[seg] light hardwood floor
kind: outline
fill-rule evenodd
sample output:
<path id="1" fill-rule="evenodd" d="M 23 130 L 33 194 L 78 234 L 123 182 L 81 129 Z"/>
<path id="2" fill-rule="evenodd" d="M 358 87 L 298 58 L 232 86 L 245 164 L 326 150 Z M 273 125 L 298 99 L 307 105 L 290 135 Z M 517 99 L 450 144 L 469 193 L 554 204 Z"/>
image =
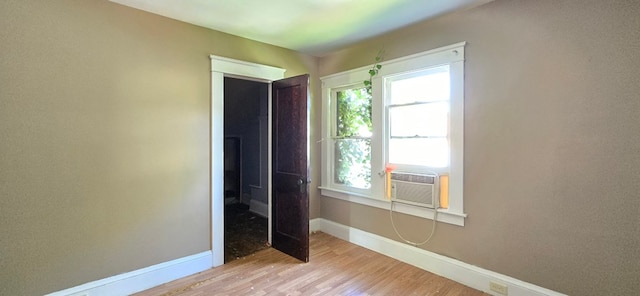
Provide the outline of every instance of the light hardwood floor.
<path id="1" fill-rule="evenodd" d="M 139 296 L 156 295 L 290 295 L 471 295 L 489 295 L 482 292 L 380 254 L 323 233 L 315 233 L 310 236 L 310 262 L 305 264 L 274 249 L 270 248 L 221 266 L 135 294 Z"/>

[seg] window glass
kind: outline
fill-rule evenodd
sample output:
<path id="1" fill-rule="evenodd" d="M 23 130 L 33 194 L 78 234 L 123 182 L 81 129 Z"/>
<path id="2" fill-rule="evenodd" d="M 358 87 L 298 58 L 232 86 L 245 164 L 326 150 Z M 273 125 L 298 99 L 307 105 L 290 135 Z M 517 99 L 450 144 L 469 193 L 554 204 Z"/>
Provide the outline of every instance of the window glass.
<path id="1" fill-rule="evenodd" d="M 405 105 L 389 108 L 390 126 L 390 134 L 391 138 L 398 137 L 446 137 L 448 132 L 448 123 L 449 105 L 447 101 L 441 102 Z"/>
<path id="2" fill-rule="evenodd" d="M 449 164 L 449 145 L 446 138 L 402 138 L 398 139 L 389 139 L 389 159 L 390 163 L 426 166 L 431 167 L 447 167 Z"/>
<path id="3" fill-rule="evenodd" d="M 392 81 L 391 86 L 391 99 L 390 104 L 394 105 L 421 102 L 430 102 L 435 101 L 448 100 L 450 95 L 450 87 L 449 66 L 440 66 L 408 76 L 409 77 Z"/>
<path id="4" fill-rule="evenodd" d="M 337 113 L 336 120 L 336 137 L 352 137 L 356 136 L 365 137 L 370 137 L 372 133 L 371 110 L 371 97 L 368 93 L 365 88 L 359 88 L 355 89 L 349 89 L 337 91 L 336 100 Z"/>
<path id="5" fill-rule="evenodd" d="M 334 181 L 336 184 L 363 189 L 369 189 L 371 185 L 371 143 L 370 138 L 373 130 L 371 116 L 371 108 L 372 98 L 365 88 L 351 88 L 336 91 L 335 95 L 336 99 L 336 121 L 334 143 Z"/>
<path id="6" fill-rule="evenodd" d="M 371 142 L 367 139 L 339 139 L 335 141 L 334 172 L 334 182 L 341 185 L 363 189 L 368 189 L 371 185 Z"/>
<path id="7" fill-rule="evenodd" d="M 416 72 L 397 75 L 388 78 L 388 118 L 389 122 L 388 151 L 388 162 L 394 164 L 446 168 L 449 164 L 449 146 L 448 137 L 449 133 L 450 85 L 449 66 L 439 66 Z"/>

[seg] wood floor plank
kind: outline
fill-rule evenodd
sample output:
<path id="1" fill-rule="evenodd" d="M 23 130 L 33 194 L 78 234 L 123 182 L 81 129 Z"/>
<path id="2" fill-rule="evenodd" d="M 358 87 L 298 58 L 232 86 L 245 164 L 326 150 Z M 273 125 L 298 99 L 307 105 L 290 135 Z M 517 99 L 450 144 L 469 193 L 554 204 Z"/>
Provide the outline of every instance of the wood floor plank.
<path id="1" fill-rule="evenodd" d="M 272 248 L 266 249 L 252 255 L 236 260 L 224 265 L 135 294 L 139 296 L 160 295 L 164 296 L 237 295 L 410 295 L 465 295 L 472 296 L 489 295 L 484 293 L 402 262 L 323 233 L 314 233 L 310 238 L 310 263 L 303 263 Z"/>

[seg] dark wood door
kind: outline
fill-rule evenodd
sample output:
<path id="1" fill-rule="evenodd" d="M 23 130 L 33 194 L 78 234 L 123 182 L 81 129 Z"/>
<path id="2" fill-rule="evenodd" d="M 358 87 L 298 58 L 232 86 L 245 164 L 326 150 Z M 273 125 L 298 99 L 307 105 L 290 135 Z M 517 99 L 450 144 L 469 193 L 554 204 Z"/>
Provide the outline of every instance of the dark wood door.
<path id="1" fill-rule="evenodd" d="M 272 183 L 272 243 L 273 247 L 302 261 L 309 262 L 309 240 L 308 193 L 309 174 L 308 165 L 308 89 L 309 75 L 304 75 L 272 82 L 272 113 L 273 117 L 272 138 L 273 152 Z"/>

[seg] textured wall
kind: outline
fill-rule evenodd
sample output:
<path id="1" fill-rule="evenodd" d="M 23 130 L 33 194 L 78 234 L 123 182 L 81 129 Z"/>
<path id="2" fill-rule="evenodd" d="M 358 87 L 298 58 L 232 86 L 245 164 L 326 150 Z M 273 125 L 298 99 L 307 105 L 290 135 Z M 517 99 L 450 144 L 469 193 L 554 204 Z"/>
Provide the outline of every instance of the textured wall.
<path id="1" fill-rule="evenodd" d="M 320 74 L 325 75 L 371 64 L 379 48 L 384 48 L 389 59 L 467 40 L 465 71 L 465 212 L 469 214 L 464 227 L 441 224 L 426 249 L 557 291 L 575 295 L 640 295 L 640 180 L 640 58 L 640 1 L 550 1 L 499 0 L 485 5 L 418 24 L 356 45 L 320 58 Z M 386 211 L 322 197 L 321 217 L 395 239 Z M 407 216 L 398 218 L 401 231 L 416 241 L 428 235 L 430 222 Z"/>
<path id="2" fill-rule="evenodd" d="M 286 76 L 308 73 L 315 75 L 317 59 L 272 46 L 197 27 L 104 1 L 65 0 L 55 1 L 0 1 L 0 165 L 0 295 L 39 295 L 60 290 L 210 249 L 209 177 L 210 71 L 209 55 L 213 54 L 286 68 Z M 319 216 L 319 204 L 312 199 L 312 215 Z"/>

